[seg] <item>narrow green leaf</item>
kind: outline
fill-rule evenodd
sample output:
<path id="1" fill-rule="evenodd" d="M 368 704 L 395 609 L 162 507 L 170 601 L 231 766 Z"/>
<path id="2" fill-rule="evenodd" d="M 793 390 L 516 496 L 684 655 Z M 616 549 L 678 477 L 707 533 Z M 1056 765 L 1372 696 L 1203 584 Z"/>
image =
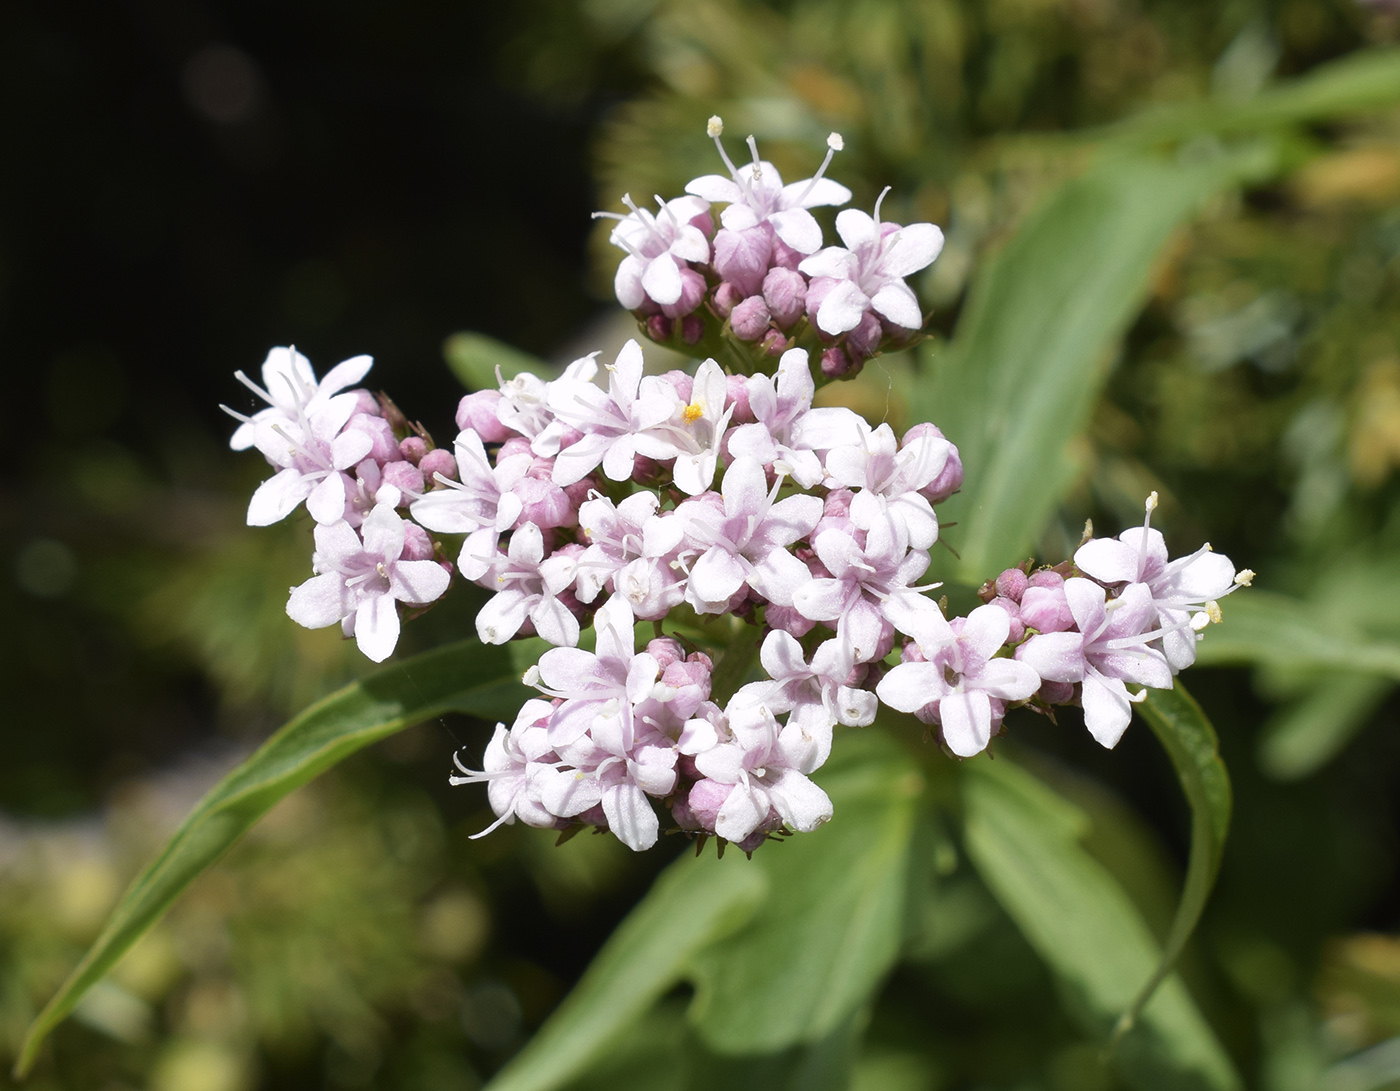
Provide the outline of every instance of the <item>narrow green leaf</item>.
<path id="1" fill-rule="evenodd" d="M 653 1003 L 682 978 L 686 961 L 700 948 L 741 924 L 759 905 L 767 891 L 766 876 L 737 853 L 722 861 L 713 855 L 696 859 L 687 854 L 672 864 L 610 938 L 577 985 L 531 1041 L 489 1084 L 490 1091 L 549 1091 L 564 1085 L 607 1050 L 613 1040 L 646 1013 Z"/>
<path id="2" fill-rule="evenodd" d="M 1179 682 L 1170 690 L 1151 689 L 1138 708 L 1169 755 L 1190 807 L 1192 818 L 1188 868 L 1183 890 L 1158 966 L 1121 1017 L 1115 1032 L 1115 1040 L 1128 1032 L 1148 1001 L 1174 966 L 1196 926 L 1218 874 L 1231 815 L 1232 795 L 1228 774 L 1219 753 L 1216 733 L 1199 705 Z"/>
<path id="3" fill-rule="evenodd" d="M 1087 815 L 1001 754 L 995 761 L 979 759 L 962 764 L 966 850 L 984 882 L 1066 989 L 1069 1009 L 1092 1033 L 1105 1036 L 1160 961 L 1161 951 L 1128 896 L 1108 872 L 1079 844 L 1088 827 Z M 1241 1084 L 1230 1062 L 1177 976 L 1171 975 L 1148 1003 L 1136 1025 L 1125 1037 L 1113 1059 L 1130 1083 L 1147 1091 L 1165 1087 L 1234 1091 Z"/>
<path id="4" fill-rule="evenodd" d="M 1298 780 L 1316 771 L 1338 754 L 1351 740 L 1395 686 L 1394 679 L 1377 675 L 1334 673 L 1322 678 L 1299 700 L 1270 717 L 1259 740 L 1258 755 L 1260 766 L 1267 775 L 1282 781 Z"/>
<path id="5" fill-rule="evenodd" d="M 1211 628 L 1199 645 L 1197 662 L 1202 665 L 1266 664 L 1289 670 L 1340 670 L 1352 673 L 1369 673 L 1400 681 L 1400 643 L 1370 638 L 1358 629 L 1322 615 L 1322 611 L 1302 601 L 1266 591 L 1255 589 L 1232 596 L 1223 603 L 1224 622 Z"/>
<path id="6" fill-rule="evenodd" d="M 978 583 L 999 569 L 1024 559 L 1080 467 L 1069 446 L 1085 425 L 1110 367 L 1109 351 L 1134 318 L 1145 297 L 1156 257 L 1172 231 L 1222 188 L 1271 168 L 1271 155 L 1253 148 L 1204 162 L 1184 163 L 1144 155 L 1105 161 L 1054 191 L 978 276 L 951 345 L 931 358 L 924 357 L 930 380 L 915 386 L 911 418 L 938 422 L 959 447 L 967 475 L 961 493 L 947 502 L 947 515 L 960 526 L 948 539 L 961 555 L 955 573 L 963 582 Z"/>
<path id="7" fill-rule="evenodd" d="M 471 638 L 389 666 L 315 703 L 280 729 L 249 758 L 220 781 L 195 807 L 157 858 L 133 881 L 84 959 L 32 1024 L 15 1068 L 17 1076 L 28 1073 L 46 1036 L 159 918 L 183 890 L 276 803 L 297 788 L 365 746 L 416 723 L 455 710 L 489 717 L 512 716 L 529 693 L 519 682 L 508 651 Z"/>
<path id="8" fill-rule="evenodd" d="M 860 735 L 846 735 L 819 780 L 832 799 L 836 818 L 826 826 L 756 852 L 751 865 L 766 875 L 769 894 L 762 910 L 741 931 L 705 949 L 692 960 L 689 975 L 698 985 L 691 1016 L 702 1040 L 718 1051 L 729 1053 L 768 1053 L 826 1038 L 868 1000 L 897 956 L 903 937 L 910 847 L 917 800 L 924 787 L 921 775 L 903 751 L 881 732 L 868 730 Z"/>
<path id="9" fill-rule="evenodd" d="M 822 1057 L 865 1004 L 897 955 L 904 932 L 905 883 L 915 804 L 923 784 L 917 769 L 888 736 L 875 729 L 847 736 L 817 778 L 832 799 L 838 818 L 815 832 L 761 847 L 749 860 L 731 847 L 721 861 L 710 851 L 699 860 L 687 855 L 674 862 L 608 941 L 575 988 L 526 1047 L 489 1085 L 490 1091 L 554 1091 L 586 1071 L 613 1048 L 667 990 L 686 979 L 698 984 L 689 1020 L 703 1049 L 719 1054 L 777 1055 L 794 1050 L 782 1063 L 798 1063 L 810 1046 Z"/>
<path id="10" fill-rule="evenodd" d="M 472 332 L 460 332 L 452 335 L 444 342 L 443 352 L 450 369 L 463 385 L 473 391 L 495 389 L 498 385 L 497 368 L 502 378 L 508 380 L 527 371 L 548 380 L 556 371 L 554 367 L 531 355 L 486 335 Z"/>
<path id="11" fill-rule="evenodd" d="M 1385 47 L 1359 51 L 1315 68 L 1299 78 L 1271 87 L 1243 102 L 1227 103 L 1213 100 L 1149 110 L 1104 129 L 1083 134 L 1089 139 L 1107 139 L 1138 145 L 1188 138 L 1209 133 L 1256 132 L 1269 127 L 1298 124 L 1385 108 L 1400 101 L 1400 49 Z"/>

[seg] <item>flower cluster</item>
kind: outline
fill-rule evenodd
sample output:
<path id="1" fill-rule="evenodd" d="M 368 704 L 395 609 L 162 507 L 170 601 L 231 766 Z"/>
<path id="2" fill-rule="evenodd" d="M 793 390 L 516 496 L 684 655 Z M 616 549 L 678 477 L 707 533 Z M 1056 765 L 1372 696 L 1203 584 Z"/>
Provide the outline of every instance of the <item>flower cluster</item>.
<path id="1" fill-rule="evenodd" d="M 233 448 L 257 447 L 277 471 L 253 495 L 247 522 L 267 526 L 304 504 L 315 523 L 311 579 L 291 591 L 286 612 L 305 627 L 340 625 L 370 659 L 384 660 L 398 643 L 401 603 L 424 608 L 447 592 L 454 571 L 491 593 L 475 619 L 483 643 L 536 635 L 551 646 L 523 678 L 542 695 L 526 702 L 511 728 L 499 724 L 478 771 L 459 764 L 453 784 L 485 783 L 498 820 L 556 829 L 605 828 L 639 851 L 670 828 L 752 849 L 777 831 L 810 831 L 831 817 L 831 801 L 810 777 L 829 757 L 835 727 L 870 725 L 881 703 L 926 722 L 949 752 L 965 758 L 986 750 L 1010 707 L 1082 706 L 1087 729 L 1104 746 L 1116 745 L 1146 687 L 1169 688 L 1227 595 L 1253 578 L 1207 547 L 1174 561 L 1149 520 L 1115 539 L 1086 538 L 1070 563 L 1007 569 L 982 589 L 983 605 L 952 619 L 922 581 L 941 530 L 936 507 L 963 484 L 958 449 L 931 423 L 899 435 L 842 407 L 813 407 L 818 379 L 917 329 L 919 308 L 901 277 L 934 259 L 941 236 L 931 225 L 892 226 L 850 211 L 836 221 L 848 248 L 823 248 L 811 206 L 844 202 L 849 193 L 821 176 L 787 186 L 755 152 L 752 165 L 691 183 L 691 196 L 621 218 L 613 236 L 626 249 L 617 290 L 653 335 L 685 326 L 703 304 L 740 340 L 763 344 L 748 374 L 729 374 L 712 358 L 689 372 L 646 375 L 641 345 L 630 340 L 610 364 L 584 356 L 551 380 L 524 373 L 460 400 L 452 450 L 440 449 L 386 399 L 357 388 L 371 360 L 356 356 L 317 381 L 306 359 L 288 347 L 269 353 L 260 385 L 237 375 L 268 407 L 240 419 Z M 761 311 L 767 332 L 751 338 L 740 328 L 744 314 Z M 728 201 L 718 233 L 710 230 L 709 201 Z M 815 328 L 818 345 L 791 345 Z M 718 664 L 702 648 L 725 648 Z"/>
<path id="2" fill-rule="evenodd" d="M 904 225 L 880 220 L 881 193 L 872 215 L 850 208 L 836 215 L 836 231 L 844 245 L 823 247 L 822 229 L 809 209 L 846 204 L 851 190 L 823 176 L 835 153 L 844 147 L 840 134 L 830 134 L 826 159 L 813 177 L 785 185 L 773 164 L 761 159 L 753 136 L 747 141 L 753 160 L 737 168 L 722 145 L 722 119 L 713 116 L 707 125 L 727 173 L 701 176 L 686 185 L 686 196 L 667 201 L 657 196 L 655 213 L 622 196 L 629 213 L 595 213 L 617 221 L 609 240 L 626 253 L 615 275 L 617 301 L 637 316 L 653 341 L 684 345 L 738 343 L 747 371 L 799 344 L 819 352 L 821 373 L 828 378 L 852 378 L 872 355 L 916 341 L 923 319 L 917 298 L 903 279 L 933 263 L 944 245 L 941 229 L 927 222 Z M 724 205 L 716 225 L 713 206 Z"/>
<path id="3" fill-rule="evenodd" d="M 940 531 L 935 506 L 962 484 L 958 450 L 931 424 L 918 425 L 901 438 L 843 408 L 813 408 L 814 379 L 805 349 L 785 351 L 773 376 L 727 377 L 709 360 L 694 373 L 645 376 L 640 346 L 629 341 L 598 384 L 595 358 L 580 359 L 551 382 L 527 374 L 462 399 L 452 454 L 436 449 L 363 391 L 341 392 L 367 372 L 368 359 L 347 360 L 318 383 L 303 356 L 276 348 L 264 366 L 266 409 L 243 421 L 232 443 L 258 447 L 278 471 L 252 498 L 249 523 L 271 523 L 305 500 L 316 525 L 312 578 L 290 593 L 288 615 L 311 628 L 340 622 L 373 660 L 392 652 L 399 630 L 398 602 L 425 606 L 445 592 L 451 577 L 436 535 L 460 535 L 456 571 L 493 592 L 475 621 L 484 643 L 537 634 L 553 646 L 525 678 L 547 698 L 528 702 L 511 728 L 498 727 L 480 771 L 463 770 L 454 783 L 486 782 L 499 819 L 562 829 L 579 823 L 608 829 L 636 850 L 655 843 L 663 824 L 753 848 L 776 829 L 810 830 L 831 816 L 830 801 L 809 778 L 829 755 L 835 726 L 870 724 L 880 702 L 934 725 L 948 750 L 966 758 L 986 748 L 1011 705 L 1083 705 L 1087 727 L 1103 745 L 1114 745 L 1130 719 L 1131 685 L 1164 687 L 1192 660 L 1200 629 L 1220 614 L 1216 600 L 1250 579 L 1208 548 L 1173 562 L 1150 522 L 1115 539 L 1088 539 L 1061 569 L 1008 569 L 984 589 L 985 605 L 951 621 L 919 582 Z M 760 628 L 762 677 L 723 695 L 712 692 L 712 658 L 683 642 L 684 630 L 727 614 Z M 636 623 L 673 627 L 637 649 Z M 597 637 L 593 651 L 576 646 L 590 623 Z"/>

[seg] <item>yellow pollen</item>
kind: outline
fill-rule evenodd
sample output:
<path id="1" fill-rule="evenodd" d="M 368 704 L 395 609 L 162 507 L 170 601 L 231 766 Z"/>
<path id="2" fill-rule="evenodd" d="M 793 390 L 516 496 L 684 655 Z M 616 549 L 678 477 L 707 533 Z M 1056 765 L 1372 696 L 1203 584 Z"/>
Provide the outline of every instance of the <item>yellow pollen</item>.
<path id="1" fill-rule="evenodd" d="M 1234 582 L 1243 587 L 1247 587 L 1251 585 L 1256 573 L 1246 568 L 1235 574 Z"/>
<path id="2" fill-rule="evenodd" d="M 687 424 L 692 423 L 703 416 L 703 409 L 701 405 L 696 402 L 686 406 L 683 412 L 684 419 Z"/>
<path id="3" fill-rule="evenodd" d="M 1222 622 L 1223 616 L 1220 608 L 1217 602 L 1213 600 L 1205 603 L 1205 611 L 1213 624 L 1218 624 Z"/>

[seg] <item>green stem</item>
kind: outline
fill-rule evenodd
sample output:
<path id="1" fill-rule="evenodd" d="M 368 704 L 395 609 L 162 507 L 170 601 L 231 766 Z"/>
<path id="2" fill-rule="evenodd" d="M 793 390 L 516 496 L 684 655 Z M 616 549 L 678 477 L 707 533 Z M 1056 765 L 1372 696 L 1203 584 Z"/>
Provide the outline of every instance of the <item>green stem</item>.
<path id="1" fill-rule="evenodd" d="M 743 683 L 757 657 L 760 630 L 757 625 L 745 624 L 735 634 L 716 662 L 711 679 L 711 699 L 722 707 Z"/>

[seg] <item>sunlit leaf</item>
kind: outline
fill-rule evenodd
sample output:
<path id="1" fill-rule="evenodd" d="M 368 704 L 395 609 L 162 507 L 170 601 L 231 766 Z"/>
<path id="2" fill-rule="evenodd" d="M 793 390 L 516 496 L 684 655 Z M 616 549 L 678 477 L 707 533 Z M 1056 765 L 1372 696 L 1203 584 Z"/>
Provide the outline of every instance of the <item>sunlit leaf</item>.
<path id="1" fill-rule="evenodd" d="M 198 803 L 160 854 L 134 881 L 110 915 L 108 923 L 77 968 L 32 1024 L 15 1070 L 22 1074 L 32 1067 L 44 1038 L 159 918 L 188 885 L 212 864 L 264 814 L 287 794 L 362 748 L 414 724 L 454 710 L 492 718 L 512 718 L 527 695 L 505 647 L 484 646 L 474 639 L 455 643 L 390 666 L 321 700 L 287 723 L 244 762 L 226 776 Z"/>
<path id="2" fill-rule="evenodd" d="M 1256 132 L 1272 126 L 1291 125 L 1385 108 L 1400 101 L 1400 50 L 1388 47 L 1356 52 L 1315 68 L 1300 78 L 1276 85 L 1242 102 L 1228 103 L 1212 100 L 1150 110 L 1104 130 L 1085 134 L 1092 138 L 1102 136 L 1142 144 L 1194 137 L 1206 133 Z"/>
<path id="3" fill-rule="evenodd" d="M 952 343 L 925 360 L 929 380 L 915 386 L 911 418 L 937 422 L 959 447 L 967 475 L 961 492 L 945 505 L 946 517 L 960 525 L 946 536 L 961 557 L 955 572 L 965 583 L 979 583 L 1000 569 L 1024 559 L 1080 468 L 1070 443 L 1083 429 L 1109 370 L 1109 352 L 1143 304 L 1156 258 L 1170 233 L 1221 188 L 1268 169 L 1271 156 L 1255 148 L 1193 164 L 1143 156 L 1105 161 L 1056 190 L 978 274 Z"/>
<path id="4" fill-rule="evenodd" d="M 1358 629 L 1322 615 L 1322 611 L 1305 602 L 1256 588 L 1224 601 L 1224 622 L 1210 628 L 1199 645 L 1197 662 L 1202 665 L 1235 665 L 1266 664 L 1289 670 L 1337 669 L 1353 673 L 1371 673 L 1400 681 L 1400 643 L 1371 638 Z"/>
<path id="5" fill-rule="evenodd" d="M 752 863 L 766 875 L 770 892 L 762 910 L 738 933 L 700 952 L 690 966 L 698 990 L 691 1015 L 703 1040 L 720 1051 L 740 1053 L 768 1052 L 825 1038 L 872 995 L 899 952 L 903 935 L 910 844 L 922 778 L 910 760 L 882 734 L 874 732 L 840 738 L 838 752 L 818 779 L 832 799 L 837 817 L 826 826 L 756 853 Z"/>
<path id="6" fill-rule="evenodd" d="M 1158 966 L 1119 1021 L 1115 1034 L 1125 1034 L 1177 961 L 1198 922 L 1219 871 L 1231 816 L 1232 796 L 1227 770 L 1220 756 L 1214 729 L 1197 703 L 1179 682 L 1170 690 L 1147 689 L 1147 698 L 1137 707 L 1169 755 L 1190 807 L 1192 819 L 1189 860 L 1184 888 Z"/>
<path id="7" fill-rule="evenodd" d="M 966 848 L 978 872 L 1011 918 L 1065 987 L 1070 1011 L 1102 1040 L 1159 963 L 1161 951 L 1131 900 L 1108 872 L 1079 843 L 1087 830 L 1088 816 L 1002 755 L 995 761 L 977 759 L 963 765 Z M 1175 974 L 1164 981 L 1113 1056 L 1129 1082 L 1148 1091 L 1165 1086 L 1223 1091 L 1241 1086 L 1230 1062 Z"/>
<path id="8" fill-rule="evenodd" d="M 471 391 L 496 389 L 498 385 L 497 369 L 501 378 L 508 380 L 527 371 L 546 379 L 552 377 L 556 369 L 535 357 L 482 333 L 460 332 L 450 336 L 444 343 L 442 352 L 453 374 Z"/>
<path id="9" fill-rule="evenodd" d="M 673 863 L 605 945 L 574 990 L 520 1054 L 490 1084 L 491 1091 L 547 1091 L 564 1086 L 612 1049 L 668 989 L 686 979 L 697 983 L 689 1018 L 703 1053 L 756 1056 L 784 1070 L 837 1046 L 846 1027 L 870 998 L 897 955 L 903 938 L 910 837 L 922 781 L 916 767 L 885 734 L 869 730 L 843 739 L 827 766 L 815 777 L 829 794 L 839 818 L 813 832 L 763 846 L 749 859 L 731 847 L 721 861 L 710 849 L 700 860 L 688 854 Z M 727 1062 L 710 1056 L 705 1065 L 723 1068 Z"/>
<path id="10" fill-rule="evenodd" d="M 608 940 L 577 985 L 532 1040 L 489 1085 L 492 1091 L 543 1091 L 564 1085 L 607 1049 L 611 1041 L 644 1015 L 656 1000 L 682 978 L 686 962 L 697 950 L 738 926 L 751 915 L 767 893 L 766 876 L 737 853 L 722 861 L 711 855 L 698 859 L 688 854 L 671 865 Z"/>

